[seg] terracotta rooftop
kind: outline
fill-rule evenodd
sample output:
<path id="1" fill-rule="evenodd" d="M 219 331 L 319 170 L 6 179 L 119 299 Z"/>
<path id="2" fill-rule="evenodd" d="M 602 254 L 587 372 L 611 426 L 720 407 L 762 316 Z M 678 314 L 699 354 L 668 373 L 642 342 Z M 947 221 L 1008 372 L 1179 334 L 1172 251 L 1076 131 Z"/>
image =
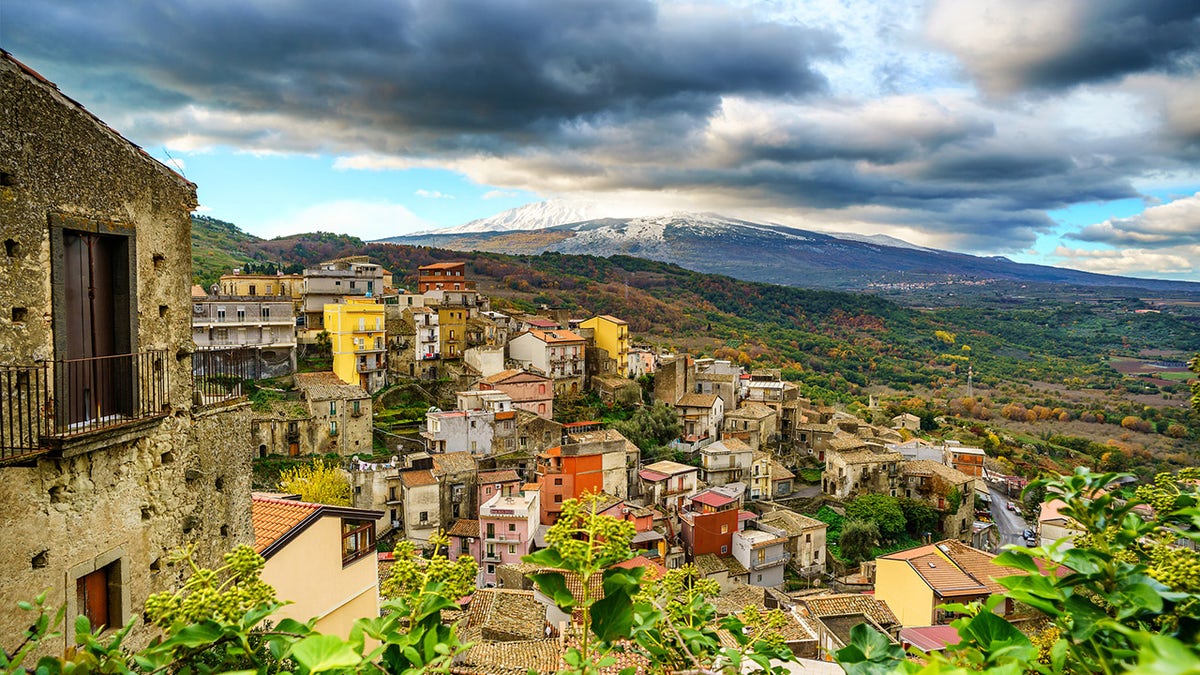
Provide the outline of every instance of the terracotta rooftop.
<path id="1" fill-rule="evenodd" d="M 711 408 L 719 397 L 715 394 L 691 393 L 683 395 L 676 404 L 677 407 Z"/>
<path id="2" fill-rule="evenodd" d="M 666 568 L 660 563 L 652 560 L 643 555 L 638 555 L 628 560 L 618 563 L 612 566 L 627 569 L 643 568 L 646 570 L 642 580 L 650 580 L 662 577 L 666 574 Z"/>
<path id="3" fill-rule="evenodd" d="M 771 415 L 776 414 L 774 410 L 765 404 L 754 402 L 744 403 L 739 409 L 726 413 L 726 417 L 754 419 L 763 419 Z"/>
<path id="4" fill-rule="evenodd" d="M 861 438 L 857 436 L 847 434 L 845 435 L 836 435 L 828 441 L 830 449 L 844 453 L 860 448 L 866 447 L 866 442 Z"/>
<path id="5" fill-rule="evenodd" d="M 774 481 L 788 480 L 795 477 L 794 473 L 789 470 L 781 464 L 778 460 L 772 459 L 771 461 L 770 476 L 771 480 Z"/>
<path id="6" fill-rule="evenodd" d="M 925 652 L 936 651 L 944 649 L 948 646 L 958 644 L 962 639 L 956 628 L 948 625 L 908 627 L 900 629 L 899 637 L 902 644 L 910 644 Z"/>
<path id="7" fill-rule="evenodd" d="M 323 506 L 319 504 L 256 496 L 252 497 L 252 523 L 255 534 L 255 551 L 260 553 L 290 530 L 317 512 Z"/>
<path id="8" fill-rule="evenodd" d="M 719 616 L 739 613 L 749 606 L 754 606 L 765 609 L 765 593 L 763 588 L 752 586 L 743 582 L 735 582 L 725 591 L 711 601 Z"/>
<path id="9" fill-rule="evenodd" d="M 413 469 L 398 473 L 404 486 L 410 489 L 423 486 L 436 485 L 437 480 L 432 471 L 427 469 Z"/>
<path id="10" fill-rule="evenodd" d="M 511 469 L 506 469 L 502 470 L 498 470 L 482 472 L 478 474 L 477 479 L 480 484 L 491 483 L 499 483 L 520 481 L 521 479 L 515 470 Z"/>
<path id="11" fill-rule="evenodd" d="M 912 460 L 905 462 L 902 468 L 902 472 L 907 475 L 928 475 L 937 476 L 954 485 L 960 484 L 972 481 L 973 479 L 960 471 L 936 461 L 928 460 Z"/>
<path id="12" fill-rule="evenodd" d="M 465 626 L 481 628 L 481 637 L 486 640 L 499 640 L 507 642 L 539 639 L 545 637 L 546 607 L 536 600 L 532 591 L 501 589 L 476 589 L 465 619 Z"/>
<path id="13" fill-rule="evenodd" d="M 736 498 L 718 493 L 711 490 L 705 490 L 692 497 L 690 501 L 714 507 L 720 507 L 735 502 Z"/>
<path id="14" fill-rule="evenodd" d="M 994 580 L 1001 577 L 1026 574 L 1021 570 L 993 565 L 994 555 L 971 547 L 952 539 L 883 556 L 879 559 L 903 560 L 916 572 L 935 593 L 944 597 L 970 596 L 994 593 L 1003 593 L 1007 590 Z"/>
<path id="15" fill-rule="evenodd" d="M 312 373 L 295 373 L 294 378 L 295 386 L 303 392 L 306 398 L 310 400 L 350 399 L 369 399 L 369 394 L 359 385 L 344 383 L 334 372 L 314 372 Z"/>
<path id="16" fill-rule="evenodd" d="M 476 461 L 469 452 L 451 452 L 432 455 L 433 467 L 433 474 L 440 476 L 472 472 L 476 470 L 477 466 Z"/>
<path id="17" fill-rule="evenodd" d="M 476 538 L 480 537 L 480 520 L 460 518 L 454 522 L 454 524 L 445 532 L 448 536 L 471 537 Z"/>
<path id="18" fill-rule="evenodd" d="M 539 340 L 549 344 L 553 344 L 572 343 L 577 342 L 581 343 L 585 342 L 584 338 L 573 332 L 565 330 L 544 330 L 532 329 L 528 332 Z"/>
<path id="19" fill-rule="evenodd" d="M 465 262 L 444 262 L 440 263 L 432 263 L 418 267 L 418 271 L 425 270 L 434 270 L 455 269 L 459 267 L 465 266 Z"/>
<path id="20" fill-rule="evenodd" d="M 875 622 L 884 627 L 899 625 L 900 622 L 884 601 L 878 599 L 871 595 L 852 593 L 826 594 L 796 598 L 798 604 L 812 616 L 819 617 L 860 613 L 868 616 Z"/>
<path id="21" fill-rule="evenodd" d="M 785 509 L 780 509 L 762 515 L 759 519 L 759 523 L 776 527 L 785 531 L 791 536 L 798 536 L 809 530 L 821 528 L 828 528 L 826 524 L 814 518 Z"/>
<path id="22" fill-rule="evenodd" d="M 484 381 L 493 384 L 503 383 L 511 378 L 515 378 L 519 376 L 525 376 L 530 380 L 546 380 L 550 379 L 535 373 L 531 373 L 518 369 L 508 369 L 482 379 Z"/>

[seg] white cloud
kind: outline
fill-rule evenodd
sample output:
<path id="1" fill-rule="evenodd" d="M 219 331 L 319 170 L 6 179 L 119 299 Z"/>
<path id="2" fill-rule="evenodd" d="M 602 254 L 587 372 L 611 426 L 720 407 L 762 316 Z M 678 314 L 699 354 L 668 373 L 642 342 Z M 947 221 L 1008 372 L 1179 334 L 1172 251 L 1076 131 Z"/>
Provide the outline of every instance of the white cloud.
<path id="1" fill-rule="evenodd" d="M 348 234 L 366 240 L 371 240 L 423 231 L 432 228 L 432 223 L 417 216 L 402 205 L 385 202 L 370 202 L 350 200 L 342 200 L 313 205 L 290 215 L 285 219 L 278 220 L 250 229 L 256 235 L 269 238 L 316 231 L 322 231 Z"/>
<path id="2" fill-rule="evenodd" d="M 1088 226 L 1068 236 L 1084 241 L 1104 242 L 1116 245 L 1132 245 L 1162 248 L 1184 246 L 1189 244 L 1200 245 L 1200 192 L 1191 196 L 1181 198 L 1171 202 L 1149 207 L 1139 214 L 1126 218 L 1114 218 Z"/>
<path id="3" fill-rule="evenodd" d="M 1167 252 L 1145 249 L 1073 249 L 1062 246 L 1056 248 L 1052 257 L 1058 258 L 1062 266 L 1092 272 L 1106 274 L 1161 277 L 1167 275 L 1184 275 L 1192 273 L 1196 268 L 1192 260 L 1200 260 L 1200 245 L 1195 245 Z"/>
<path id="4" fill-rule="evenodd" d="M 496 190 L 491 190 L 484 193 L 481 198 L 485 200 L 489 200 L 501 198 L 507 198 L 516 197 L 520 194 L 516 191 Z"/>
<path id="5" fill-rule="evenodd" d="M 431 199 L 455 199 L 455 196 L 435 190 L 417 189 L 414 193 L 415 196 Z"/>

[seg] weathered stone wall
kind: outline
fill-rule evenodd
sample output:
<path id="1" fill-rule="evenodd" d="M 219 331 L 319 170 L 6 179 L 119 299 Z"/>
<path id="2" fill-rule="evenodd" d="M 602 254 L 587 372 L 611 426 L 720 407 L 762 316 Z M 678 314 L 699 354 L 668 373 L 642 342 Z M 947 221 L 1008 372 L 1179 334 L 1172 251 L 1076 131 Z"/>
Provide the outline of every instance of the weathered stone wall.
<path id="1" fill-rule="evenodd" d="M 0 644 L 13 649 L 29 619 L 12 606 L 48 589 L 48 605 L 67 607 L 69 617 L 76 613 L 76 578 L 113 563 L 110 590 L 121 599 L 118 617 L 125 621 L 140 614 L 148 593 L 177 588 L 181 573 L 165 563 L 166 552 L 192 541 L 199 546 L 201 564 L 213 564 L 218 554 L 239 541 L 249 541 L 249 472 L 236 447 L 249 420 L 234 410 L 224 419 L 193 419 L 191 375 L 190 276 L 190 212 L 196 205 L 195 188 L 99 122 L 47 83 L 0 54 L 0 221 L 3 225 L 0 270 L 0 365 L 32 365 L 62 356 L 63 328 L 57 336 L 52 270 L 62 262 L 52 257 L 50 218 L 63 215 L 104 230 L 114 228 L 130 234 L 130 351 L 167 350 L 166 376 L 170 385 L 165 416 L 88 434 L 63 456 L 45 455 L 22 466 L 0 466 L 0 608 Z M 125 644 L 135 648 L 148 641 L 151 631 L 138 626 Z M 65 646 L 66 638 L 47 648 Z"/>

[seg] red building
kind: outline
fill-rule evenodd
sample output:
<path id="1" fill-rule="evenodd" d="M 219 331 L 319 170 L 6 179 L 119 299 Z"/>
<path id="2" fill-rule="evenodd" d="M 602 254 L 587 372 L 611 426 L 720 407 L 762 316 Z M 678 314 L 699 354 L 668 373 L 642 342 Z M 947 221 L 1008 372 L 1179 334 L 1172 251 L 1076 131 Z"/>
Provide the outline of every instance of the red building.
<path id="1" fill-rule="evenodd" d="M 418 294 L 433 290 L 468 290 L 468 284 L 465 278 L 465 262 L 448 262 L 429 264 L 418 268 Z"/>
<path id="2" fill-rule="evenodd" d="M 579 455 L 563 455 L 561 447 L 554 447 L 539 455 L 537 473 L 541 494 L 541 524 L 550 525 L 557 521 L 563 502 L 568 499 L 576 499 L 585 494 L 603 492 L 603 455 L 599 453 Z"/>
<path id="3" fill-rule="evenodd" d="M 688 508 L 680 513 L 683 539 L 686 547 L 692 556 L 710 553 L 721 555 L 731 554 L 733 533 L 738 531 L 739 523 L 739 502 L 737 498 L 710 490 L 705 490 L 692 497 Z"/>

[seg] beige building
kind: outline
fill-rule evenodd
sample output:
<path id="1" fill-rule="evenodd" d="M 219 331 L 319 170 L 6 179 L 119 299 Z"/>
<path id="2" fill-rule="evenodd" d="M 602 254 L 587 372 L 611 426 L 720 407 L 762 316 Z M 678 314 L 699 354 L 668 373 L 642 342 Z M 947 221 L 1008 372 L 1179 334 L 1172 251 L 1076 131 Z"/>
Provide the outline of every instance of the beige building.
<path id="1" fill-rule="evenodd" d="M 245 274 L 236 270 L 231 274 L 222 275 L 218 282 L 219 295 L 284 300 L 292 305 L 292 316 L 297 315 L 301 310 L 304 293 L 303 276 L 298 274 Z"/>
<path id="2" fill-rule="evenodd" d="M 735 438 L 728 438 L 703 447 L 699 451 L 701 463 L 701 480 L 711 486 L 719 486 L 735 482 L 748 482 L 754 453 L 748 445 Z"/>
<path id="3" fill-rule="evenodd" d="M 302 502 L 256 495 L 253 499 L 253 520 L 255 535 L 255 550 L 267 560 L 262 572 L 262 579 L 276 589 L 278 599 L 289 602 L 271 616 L 273 621 L 289 618 L 303 622 L 316 617 L 316 631 L 348 638 L 355 619 L 379 616 L 378 569 L 375 541 L 375 522 L 383 516 L 383 512 Z"/>
<path id="4" fill-rule="evenodd" d="M 764 404 L 753 402 L 748 402 L 738 409 L 725 413 L 723 424 L 722 438 L 735 438 L 746 444 L 753 450 L 768 449 L 777 432 L 776 424 L 778 416 L 774 410 Z"/>
<path id="5" fill-rule="evenodd" d="M 216 360 L 215 366 L 220 372 L 225 364 L 221 361 L 229 361 L 230 371 L 251 379 L 281 377 L 293 373 L 296 367 L 296 350 L 295 321 L 291 302 L 286 299 L 276 301 L 267 298 L 228 296 L 210 296 L 202 299 L 193 298 L 191 310 L 192 336 L 198 350 L 212 352 L 200 362 Z M 203 374 L 202 367 L 197 374 Z"/>
<path id="6" fill-rule="evenodd" d="M 441 502 L 441 494 L 438 480 L 431 469 L 415 468 L 399 472 L 400 481 L 404 537 L 417 542 L 426 543 L 429 538 L 443 523 L 440 510 Z"/>
<path id="7" fill-rule="evenodd" d="M 827 524 L 814 518 L 781 508 L 760 516 L 756 524 L 758 528 L 788 538 L 786 548 L 792 555 L 790 565 L 799 572 L 808 577 L 818 576 L 825 571 L 828 559 L 826 543 Z"/>
<path id="8" fill-rule="evenodd" d="M 822 473 L 823 492 L 838 499 L 846 499 L 857 493 L 880 493 L 895 496 L 903 463 L 903 456 L 897 452 L 872 450 L 863 445 L 847 451 L 831 450 L 826 457 L 826 468 Z"/>
<path id="9" fill-rule="evenodd" d="M 581 393 L 584 385 L 585 367 L 585 339 L 569 330 L 542 330 L 532 329 L 509 340 L 509 358 L 528 368 L 532 368 L 552 379 L 556 395 Z"/>
<path id="10" fill-rule="evenodd" d="M 67 617 L 88 616 L 95 626 L 119 627 L 139 616 L 149 594 L 177 590 L 183 574 L 166 560 L 169 552 L 188 543 L 197 545 L 197 564 L 215 567 L 232 546 L 251 543 L 249 405 L 235 390 L 198 402 L 192 378 L 190 213 L 196 206 L 195 186 L 133 145 L 38 74 L 0 50 L 0 214 L 4 243 L 0 272 L 0 502 L 4 506 L 3 545 L 0 549 L 0 634 L 19 640 L 30 618 L 14 606 L 45 591 L 48 608 L 64 608 Z M 138 649 L 160 632 L 138 620 L 122 646 Z M 43 650 L 60 654 L 74 638 L 69 623 L 62 636 L 45 641 Z"/>

